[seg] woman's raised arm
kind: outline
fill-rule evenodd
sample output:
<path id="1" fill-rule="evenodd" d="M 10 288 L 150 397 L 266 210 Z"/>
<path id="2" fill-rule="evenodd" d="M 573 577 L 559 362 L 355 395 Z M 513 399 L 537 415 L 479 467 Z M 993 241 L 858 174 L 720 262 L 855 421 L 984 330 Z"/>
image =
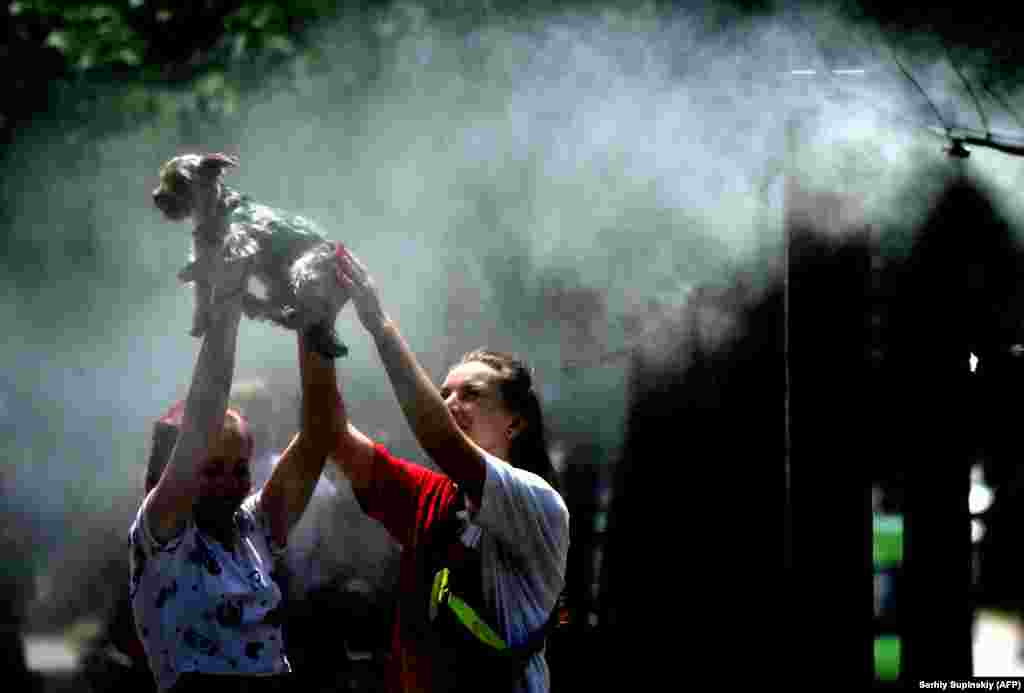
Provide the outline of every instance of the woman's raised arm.
<path id="1" fill-rule="evenodd" d="M 361 322 L 373 338 L 401 409 L 415 436 L 424 450 L 446 474 L 458 483 L 476 500 L 480 498 L 486 473 L 483 451 L 459 428 L 438 391 L 393 322 L 383 311 L 375 284 L 363 264 L 346 249 L 341 248 L 338 257 L 339 281 L 347 288 L 354 303 Z"/>

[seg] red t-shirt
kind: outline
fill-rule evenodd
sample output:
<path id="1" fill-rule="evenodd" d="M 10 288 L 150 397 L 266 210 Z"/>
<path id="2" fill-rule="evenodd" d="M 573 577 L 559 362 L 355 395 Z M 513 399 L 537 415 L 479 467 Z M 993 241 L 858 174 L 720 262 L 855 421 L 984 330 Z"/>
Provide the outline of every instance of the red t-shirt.
<path id="1" fill-rule="evenodd" d="M 392 645 L 392 658 L 386 676 L 387 690 L 392 692 L 450 690 L 454 685 L 454 664 L 443 652 L 439 652 L 436 641 L 428 632 L 427 612 L 430 580 L 427 552 L 422 550 L 441 521 L 449 517 L 458 498 L 458 487 L 450 477 L 393 456 L 379 443 L 374 457 L 373 482 L 368 488 L 357 490 L 356 496 L 365 513 L 380 522 L 403 548 L 400 563 L 397 606 Z"/>

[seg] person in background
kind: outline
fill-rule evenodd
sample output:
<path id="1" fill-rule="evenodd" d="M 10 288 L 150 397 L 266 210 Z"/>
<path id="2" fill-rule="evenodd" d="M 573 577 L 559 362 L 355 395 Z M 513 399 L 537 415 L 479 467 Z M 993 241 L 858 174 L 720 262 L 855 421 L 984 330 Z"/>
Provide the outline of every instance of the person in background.
<path id="1" fill-rule="evenodd" d="M 337 643 L 345 636 L 350 619 L 345 618 L 345 595 L 338 584 L 334 554 L 343 549 L 332 544 L 339 504 L 342 500 L 334 483 L 323 472 L 318 479 L 306 509 L 291 531 L 281 560 L 277 564 L 274 576 L 283 592 L 282 627 L 289 660 L 293 667 L 294 689 L 315 693 L 319 691 L 334 691 L 346 686 L 349 677 L 346 657 L 339 655 Z M 262 378 L 251 378 L 237 383 L 232 387 L 231 406 L 246 417 L 255 442 L 251 464 L 253 482 L 258 487 L 271 477 L 281 458 L 281 444 L 286 443 L 297 418 L 297 408 L 292 403 L 298 399 L 282 387 Z M 322 621 L 329 614 L 336 616 L 333 637 L 325 640 L 320 633 Z"/>
<path id="2" fill-rule="evenodd" d="M 254 440 L 254 450 L 250 465 L 254 487 L 259 488 L 270 479 L 281 458 L 282 443 L 286 445 L 297 417 L 297 407 L 290 405 L 294 395 L 286 395 L 262 379 L 250 379 L 236 384 L 232 389 L 231 406 L 246 418 Z M 317 480 L 305 511 L 290 532 L 284 555 L 282 575 L 286 577 L 291 597 L 300 599 L 329 581 L 329 567 L 324 565 L 323 546 L 330 531 L 334 506 L 338 498 L 338 490 L 326 474 L 321 473 Z"/>

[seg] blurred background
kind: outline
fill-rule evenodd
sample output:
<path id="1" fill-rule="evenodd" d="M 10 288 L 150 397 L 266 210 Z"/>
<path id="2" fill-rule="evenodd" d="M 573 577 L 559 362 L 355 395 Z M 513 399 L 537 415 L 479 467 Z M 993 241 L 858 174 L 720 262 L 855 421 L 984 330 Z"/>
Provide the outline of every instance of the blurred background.
<path id="1" fill-rule="evenodd" d="M 741 669 L 769 681 L 848 678 L 858 689 L 916 687 L 916 681 L 1024 672 L 1024 582 L 1016 549 L 1024 489 L 1015 424 L 1024 353 L 1021 233 L 1024 228 L 1024 58 L 1011 12 L 959 3 L 803 2 L 261 2 L 244 0 L 67 2 L 26 0 L 4 4 L 0 138 L 0 320 L 6 326 L 0 382 L 0 652 L 26 690 L 148 690 L 127 606 L 127 529 L 139 504 L 151 421 L 184 393 L 199 343 L 188 335 L 193 295 L 174 278 L 187 256 L 188 226 L 164 221 L 149 201 L 160 163 L 184 151 L 224 151 L 241 158 L 227 183 L 265 203 L 311 217 L 366 262 L 393 317 L 436 380 L 462 352 L 482 345 L 520 353 L 535 367 L 573 528 L 568 582 L 549 653 L 556 690 L 609 688 L 623 670 L 640 683 Z M 385 655 L 398 547 L 360 512 L 343 477 L 321 481 L 290 571 L 292 658 L 310 689 L 377 690 Z M 262 322 L 242 326 L 234 399 L 258 427 L 264 473 L 296 426 L 297 375 L 292 335 Z M 370 342 L 347 309 L 336 326 L 352 354 L 338 363 L 355 424 L 406 457 L 429 464 L 408 432 Z M 316 639 L 328 620 L 338 640 Z"/>

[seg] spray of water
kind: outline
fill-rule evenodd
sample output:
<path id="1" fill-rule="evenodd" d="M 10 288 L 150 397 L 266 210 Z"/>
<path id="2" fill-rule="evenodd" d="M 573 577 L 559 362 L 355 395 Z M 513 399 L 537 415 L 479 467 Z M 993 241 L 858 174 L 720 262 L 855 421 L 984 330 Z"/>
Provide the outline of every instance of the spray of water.
<path id="1" fill-rule="evenodd" d="M 309 216 L 363 259 L 380 284 L 387 308 L 436 377 L 461 352 L 482 344 L 524 353 L 537 369 L 553 422 L 614 447 L 621 431 L 625 396 L 623 368 L 562 369 L 565 362 L 587 362 L 641 339 L 686 301 L 689 289 L 742 267 L 765 287 L 776 279 L 786 177 L 859 199 L 864 219 L 897 235 L 915 227 L 944 181 L 942 142 L 915 126 L 932 113 L 891 60 L 895 51 L 951 121 L 977 118 L 937 47 L 921 36 L 899 41 L 826 13 L 783 14 L 720 24 L 710 10 L 666 14 L 646 6 L 479 19 L 467 24 L 436 18 L 417 5 L 398 4 L 381 11 L 372 23 L 344 22 L 319 32 L 320 62 L 296 64 L 295 90 L 246 93 L 236 127 L 182 135 L 152 126 L 94 143 L 89 159 L 64 166 L 53 133 L 30 133 L 8 160 L 20 168 L 8 213 L 27 267 L 36 262 L 40 281 L 6 281 L 0 313 L 7 327 L 6 361 L 16 366 L 2 382 L 6 458 L 51 547 L 66 542 L 76 516 L 111 510 L 113 499 L 138 493 L 150 420 L 183 393 L 198 345 L 187 335 L 192 296 L 173 279 L 185 256 L 188 228 L 164 222 L 147 199 L 160 162 L 184 150 L 226 150 L 241 157 L 229 184 L 259 200 Z M 394 437 L 401 453 L 416 456 L 369 341 L 348 308 L 336 325 L 352 356 L 339 363 L 357 424 Z M 267 377 L 297 384 L 293 336 L 263 323 L 243 324 L 238 377 Z M 968 165 L 991 184 L 1013 219 L 1022 218 L 1019 160 L 979 149 Z M 789 146 L 792 123 L 799 122 L 799 147 Z M 80 248 L 96 250 L 84 263 Z"/>

